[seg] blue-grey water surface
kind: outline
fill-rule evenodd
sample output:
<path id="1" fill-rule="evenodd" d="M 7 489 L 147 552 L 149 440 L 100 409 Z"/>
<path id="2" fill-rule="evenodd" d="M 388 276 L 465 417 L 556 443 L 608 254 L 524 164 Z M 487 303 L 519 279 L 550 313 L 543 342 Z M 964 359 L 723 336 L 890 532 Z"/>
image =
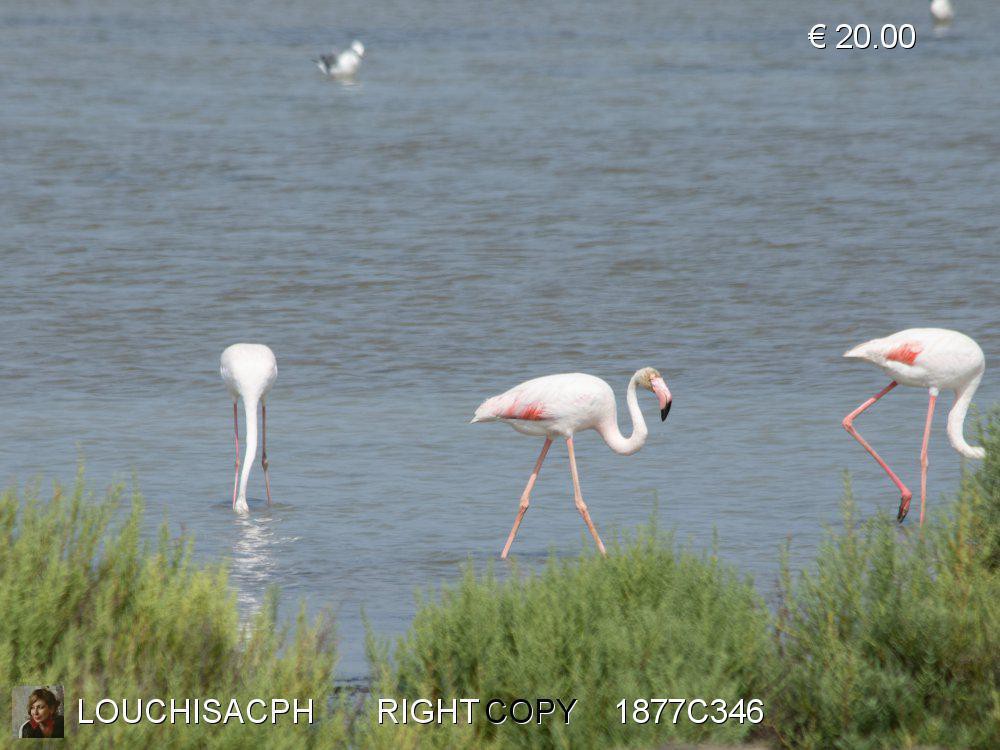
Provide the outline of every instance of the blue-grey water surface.
<path id="1" fill-rule="evenodd" d="M 661 425 L 652 396 L 639 392 L 651 437 L 638 455 L 617 457 L 590 431 L 576 440 L 584 496 L 606 540 L 645 521 L 658 504 L 661 521 L 697 548 L 708 548 L 717 527 L 721 554 L 771 589 L 781 544 L 790 536 L 793 564 L 808 565 L 827 524 L 837 522 L 843 468 L 852 471 L 861 514 L 894 513 L 899 495 L 880 469 L 840 427 L 841 417 L 888 382 L 877 369 L 839 357 L 852 344 L 914 325 L 955 327 L 979 340 L 989 366 L 976 403 L 982 409 L 1000 399 L 997 271 L 1000 170 L 1000 4 L 963 2 L 949 31 L 933 34 L 925 3 L 675 2 L 565 3 L 252 1 L 92 2 L 6 2 L 0 10 L 0 232 L 2 310 L 0 480 L 71 479 L 79 455 L 96 490 L 135 472 L 148 502 L 150 530 L 163 518 L 194 533 L 199 558 L 228 558 L 244 611 L 253 610 L 270 583 L 282 586 L 284 610 L 332 608 L 338 616 L 344 678 L 364 676 L 362 607 L 381 636 L 402 633 L 413 612 L 412 590 L 455 580 L 465 559 L 484 566 L 499 554 L 540 444 L 501 425 L 467 425 L 480 400 L 537 374 L 581 370 L 604 377 L 620 397 L 633 370 L 649 364 L 662 370 L 676 398 L 669 420 Z M 237 340 L 266 342 L 276 351 L 280 374 L 268 402 L 268 444 L 275 508 L 266 509 L 259 463 L 251 477 L 249 518 L 231 513 L 232 408 L 218 373 L 218 353 Z M 542 472 L 513 554 L 527 564 L 593 547 L 574 506 L 565 448 L 556 445 Z M 860 430 L 915 489 L 926 393 L 900 388 L 857 421 Z M 805 35 L 814 23 L 915 23 L 918 43 L 911 51 L 836 50 L 810 48 Z M 943 435 L 950 394 L 941 399 L 931 446 L 929 508 L 941 509 L 961 474 L 961 461 Z M 310 58 L 357 36 L 369 50 L 355 86 L 324 80 Z"/>

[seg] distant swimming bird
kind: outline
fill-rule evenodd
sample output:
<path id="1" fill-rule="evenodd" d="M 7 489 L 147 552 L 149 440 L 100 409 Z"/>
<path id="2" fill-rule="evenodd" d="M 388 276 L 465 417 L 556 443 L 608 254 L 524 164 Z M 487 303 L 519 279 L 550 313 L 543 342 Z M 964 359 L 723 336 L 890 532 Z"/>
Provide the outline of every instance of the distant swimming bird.
<path id="1" fill-rule="evenodd" d="M 634 430 L 629 438 L 624 437 L 618 427 L 614 394 L 610 386 L 602 379 L 583 373 L 556 374 L 529 380 L 501 394 L 488 399 L 479 406 L 471 422 L 504 421 L 523 434 L 546 437 L 543 447 L 521 498 L 517 516 L 500 558 L 506 559 L 520 524 L 529 506 L 531 491 L 552 441 L 558 437 L 566 438 L 574 488 L 576 506 L 603 556 L 607 552 L 591 519 L 581 493 L 574 453 L 573 435 L 582 430 L 595 429 L 612 450 L 625 456 L 640 450 L 649 434 L 635 395 L 637 384 L 655 393 L 659 401 L 661 420 L 665 420 L 672 402 L 672 396 L 660 373 L 651 367 L 637 370 L 629 382 L 626 399 Z"/>
<path id="2" fill-rule="evenodd" d="M 943 24 L 951 22 L 954 17 L 954 12 L 951 0 L 932 0 L 930 7 L 930 12 L 935 22 Z"/>
<path id="3" fill-rule="evenodd" d="M 338 78 L 345 78 L 353 76 L 357 71 L 365 52 L 364 46 L 359 40 L 354 40 L 348 49 L 341 52 L 334 50 L 329 55 L 322 55 L 315 61 L 320 70 L 327 76 Z"/>
<path id="4" fill-rule="evenodd" d="M 240 513 L 247 513 L 249 509 L 246 499 L 246 490 L 249 474 L 257 451 L 257 402 L 261 402 L 262 424 L 262 465 L 264 473 L 268 505 L 272 503 L 269 484 L 268 463 L 266 451 L 266 407 L 265 398 L 276 378 L 277 372 L 276 359 L 271 349 L 264 344 L 237 343 L 228 347 L 222 352 L 220 363 L 220 373 L 233 399 L 233 407 L 236 455 L 233 497 L 233 509 Z M 246 418 L 246 451 L 243 463 L 242 476 L 240 472 L 237 408 L 237 398 L 243 398 Z"/>
<path id="5" fill-rule="evenodd" d="M 985 449 L 966 444 L 963 433 L 963 425 L 971 400 L 984 374 L 985 362 L 982 350 L 974 340 L 957 331 L 934 328 L 906 329 L 885 338 L 871 340 L 849 350 L 844 357 L 868 361 L 880 367 L 892 380 L 890 384 L 845 417 L 841 424 L 871 454 L 900 490 L 901 498 L 897 519 L 901 522 L 907 514 L 912 494 L 898 477 L 853 427 L 853 420 L 898 384 L 929 388 L 929 402 L 921 452 L 921 501 L 920 524 L 924 519 L 928 460 L 927 453 L 930 429 L 937 396 L 942 388 L 955 390 L 956 400 L 948 416 L 947 433 L 952 446 L 964 457 L 976 459 L 984 459 Z"/>

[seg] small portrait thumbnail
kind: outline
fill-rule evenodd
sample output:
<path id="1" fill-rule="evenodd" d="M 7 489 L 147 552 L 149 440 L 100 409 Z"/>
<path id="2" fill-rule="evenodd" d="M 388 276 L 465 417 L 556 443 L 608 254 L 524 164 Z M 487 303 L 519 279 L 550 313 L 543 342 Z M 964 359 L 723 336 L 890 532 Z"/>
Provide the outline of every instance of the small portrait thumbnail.
<path id="1" fill-rule="evenodd" d="M 51 738 L 64 738 L 64 715 L 63 711 L 64 695 L 63 685 L 27 685 L 15 687 L 12 694 L 12 711 L 14 736 L 21 739 L 36 738 L 42 739 Z"/>

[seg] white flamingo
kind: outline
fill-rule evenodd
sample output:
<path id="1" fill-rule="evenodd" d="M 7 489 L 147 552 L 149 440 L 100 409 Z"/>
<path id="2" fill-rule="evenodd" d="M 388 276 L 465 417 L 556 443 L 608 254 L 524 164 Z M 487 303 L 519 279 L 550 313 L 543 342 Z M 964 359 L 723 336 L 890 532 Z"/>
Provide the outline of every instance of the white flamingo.
<path id="1" fill-rule="evenodd" d="M 249 509 L 246 499 L 246 490 L 248 479 L 257 450 L 257 402 L 261 403 L 263 433 L 262 460 L 268 505 L 271 504 L 266 446 L 266 407 L 265 398 L 277 376 L 276 359 L 271 349 L 264 344 L 238 343 L 227 347 L 222 353 L 220 363 L 220 373 L 233 399 L 233 408 L 236 456 L 233 495 L 233 509 L 240 513 L 247 513 Z M 240 470 L 237 408 L 238 397 L 243 399 L 246 418 L 246 450 L 241 476 Z"/>
<path id="2" fill-rule="evenodd" d="M 963 425 L 971 400 L 984 374 L 985 362 L 982 350 L 973 339 L 957 331 L 934 328 L 915 328 L 898 332 L 887 337 L 868 341 L 845 352 L 844 357 L 868 361 L 880 367 L 892 380 L 889 385 L 842 419 L 843 426 L 878 462 L 902 493 L 897 519 L 902 522 L 908 512 L 912 493 L 867 442 L 854 429 L 853 420 L 898 384 L 929 388 L 929 401 L 921 451 L 921 501 L 920 524 L 924 521 L 928 461 L 927 454 L 929 436 L 936 400 L 940 389 L 953 389 L 957 397 L 948 417 L 947 432 L 951 444 L 963 457 L 981 459 L 985 456 L 984 448 L 971 446 L 964 440 Z"/>
<path id="3" fill-rule="evenodd" d="M 951 22 L 954 17 L 954 11 L 951 0 L 932 0 L 930 7 L 930 12 L 935 22 L 939 24 L 946 24 Z"/>
<path id="4" fill-rule="evenodd" d="M 359 40 L 354 40 L 348 49 L 341 52 L 334 50 L 329 55 L 322 55 L 315 61 L 318 67 L 325 75 L 336 78 L 348 78 L 354 75 L 360 66 L 365 50 L 364 46 Z"/>
<path id="5" fill-rule="evenodd" d="M 580 512 L 602 555 L 606 554 L 605 548 L 591 519 L 581 494 L 574 452 L 573 435 L 582 430 L 595 429 L 612 450 L 623 455 L 635 453 L 645 444 L 648 431 L 637 401 L 636 388 L 638 384 L 657 395 L 661 412 L 661 420 L 665 420 L 672 402 L 672 396 L 660 373 L 648 366 L 637 371 L 629 382 L 626 399 L 633 426 L 631 437 L 624 437 L 618 427 L 614 394 L 610 386 L 602 379 L 583 373 L 556 374 L 529 380 L 501 394 L 488 399 L 479 406 L 471 422 L 504 421 L 523 434 L 545 437 L 545 441 L 521 498 L 518 512 L 500 559 L 506 559 L 522 519 L 529 506 L 530 494 L 551 443 L 557 436 L 566 439 L 574 488 L 576 509 Z"/>

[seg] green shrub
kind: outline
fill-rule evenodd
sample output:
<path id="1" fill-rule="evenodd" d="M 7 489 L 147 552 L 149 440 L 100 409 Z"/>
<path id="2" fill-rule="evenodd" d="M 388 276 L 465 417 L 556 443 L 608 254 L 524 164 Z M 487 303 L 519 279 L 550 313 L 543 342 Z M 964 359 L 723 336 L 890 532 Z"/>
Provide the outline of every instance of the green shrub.
<path id="1" fill-rule="evenodd" d="M 831 534 L 819 552 L 816 570 L 803 576 L 788 592 L 778 620 L 783 677 L 773 685 L 769 699 L 769 720 L 785 744 L 798 748 L 896 748 L 926 745 L 983 749 L 1000 747 L 1000 575 L 998 569 L 1000 506 L 1000 430 L 996 417 L 990 422 L 985 440 L 988 457 L 976 473 L 965 477 L 957 501 L 948 513 L 938 513 L 922 528 L 912 524 L 902 527 L 884 515 L 858 524 L 848 488 L 842 532 Z"/>
<path id="2" fill-rule="evenodd" d="M 469 566 L 460 582 L 444 589 L 438 601 L 422 600 L 408 635 L 397 644 L 394 667 L 384 650 L 374 658 L 377 676 L 362 742 L 373 747 L 525 747 L 598 748 L 652 745 L 669 739 L 740 741 L 752 731 L 752 724 L 672 723 L 663 716 L 659 725 L 622 724 L 617 703 L 624 698 L 679 697 L 723 698 L 730 703 L 758 696 L 773 648 L 768 615 L 752 584 L 716 560 L 677 550 L 671 537 L 660 534 L 653 522 L 633 540 L 611 550 L 607 560 L 592 555 L 560 562 L 553 559 L 540 574 L 499 581 L 491 572 L 478 578 Z M 482 698 L 472 726 L 377 726 L 377 698 Z M 482 711 L 487 698 L 526 698 L 578 699 L 569 724 L 551 719 L 540 725 L 489 724 Z"/>
<path id="3" fill-rule="evenodd" d="M 766 738 L 792 748 L 1000 747 L 1000 416 L 997 412 L 982 431 L 988 458 L 964 478 L 955 503 L 934 513 L 923 529 L 882 516 L 860 523 L 847 486 L 842 530 L 832 530 L 818 553 L 817 565 L 794 584 L 786 562 L 783 566 L 783 600 L 775 619 L 768 618 L 751 586 L 714 560 L 679 551 L 652 526 L 604 560 L 594 557 L 551 563 L 541 574 L 499 582 L 491 573 L 477 578 L 469 568 L 460 584 L 445 588 L 439 599 L 422 601 L 409 632 L 390 659 L 387 646 L 372 647 L 376 680 L 358 740 L 364 746 L 381 748 L 486 747 L 660 747 L 673 740 L 741 742 L 755 732 L 747 725 L 620 726 L 617 701 L 641 696 L 764 697 Z M 537 726 L 490 725 L 479 713 L 471 726 L 376 725 L 377 698 L 541 697 L 578 698 L 570 726 L 552 722 Z"/>
<path id="4" fill-rule="evenodd" d="M 141 501 L 136 497 L 120 523 L 120 489 L 98 504 L 85 499 L 81 478 L 69 497 L 58 488 L 49 502 L 7 491 L 0 503 L 0 685 L 65 683 L 71 718 L 76 699 L 174 697 L 313 699 L 315 725 L 67 725 L 76 747 L 103 747 L 155 744 L 163 747 L 540 748 L 662 747 L 672 741 L 740 742 L 762 736 L 792 748 L 1000 747 L 1000 417 L 997 412 L 982 431 L 988 458 L 964 477 L 955 503 L 934 513 L 923 528 L 881 516 L 860 523 L 847 487 L 842 530 L 831 530 L 812 569 L 794 582 L 785 563 L 781 607 L 773 619 L 750 583 L 715 558 L 681 549 L 652 522 L 608 555 L 550 561 L 542 572 L 499 580 L 491 571 L 477 577 L 470 564 L 459 582 L 420 602 L 413 624 L 393 653 L 369 634 L 374 680 L 368 703 L 347 722 L 348 706 L 330 697 L 335 656 L 330 626 L 323 617 L 311 625 L 301 613 L 293 629 L 278 627 L 274 590 L 251 625 L 242 628 L 224 567 L 193 564 L 188 540 L 161 535 L 157 546 L 140 543 Z M 652 697 L 764 699 L 764 725 L 669 722 L 621 725 L 618 701 Z M 472 725 L 378 725 L 378 698 L 481 698 Z M 482 712 L 486 699 L 543 698 L 578 700 L 567 726 L 552 716 L 541 725 L 489 724 Z"/>
<path id="5" fill-rule="evenodd" d="M 963 477 L 961 497 L 972 511 L 972 530 L 980 562 L 992 571 L 1000 571 L 1000 410 L 996 410 L 987 421 L 984 429 L 980 430 L 980 441 L 988 451 L 977 471 L 966 473 Z"/>
<path id="6" fill-rule="evenodd" d="M 301 614 L 292 633 L 276 624 L 277 593 L 269 591 L 263 608 L 248 628 L 240 627 L 235 597 L 223 566 L 198 566 L 191 561 L 189 540 L 169 539 L 164 526 L 157 546 L 139 542 L 143 503 L 137 495 L 120 523 L 121 488 L 112 490 L 106 500 L 97 504 L 85 497 L 82 474 L 68 498 L 58 486 L 50 502 L 39 501 L 37 490 L 29 490 L 23 499 L 12 489 L 0 496 L 0 685 L 65 684 L 67 733 L 76 748 L 137 746 L 218 748 L 231 747 L 290 748 L 343 746 L 344 728 L 341 715 L 329 705 L 335 656 L 331 627 L 323 617 L 310 625 Z M 279 724 L 124 724 L 73 726 L 78 698 L 84 698 L 91 712 L 99 699 L 141 698 L 189 698 L 239 699 L 244 707 L 251 697 L 313 700 L 314 725 L 279 720 Z"/>

